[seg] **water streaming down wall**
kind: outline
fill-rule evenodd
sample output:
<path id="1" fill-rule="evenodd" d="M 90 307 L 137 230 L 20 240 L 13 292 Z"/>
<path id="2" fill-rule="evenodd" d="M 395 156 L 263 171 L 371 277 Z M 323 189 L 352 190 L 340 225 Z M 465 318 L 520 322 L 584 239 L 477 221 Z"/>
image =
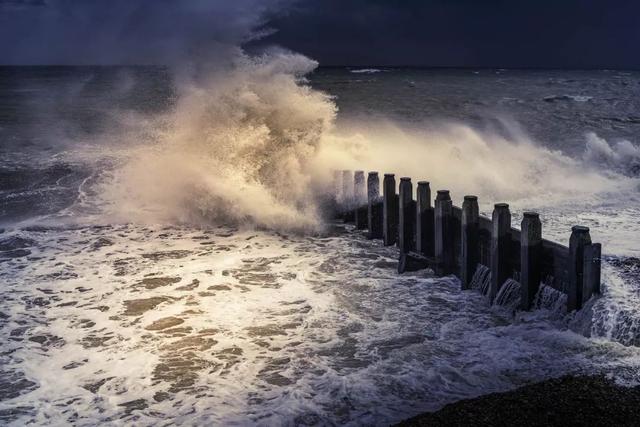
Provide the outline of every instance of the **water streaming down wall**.
<path id="1" fill-rule="evenodd" d="M 553 312 L 562 313 L 566 313 L 567 295 L 552 287 L 543 283 L 540 287 L 534 301 L 534 309 L 545 309 Z"/>
<path id="2" fill-rule="evenodd" d="M 490 269 L 482 264 L 478 264 L 475 272 L 472 278 L 471 283 L 471 289 L 477 290 L 484 295 L 486 295 L 488 291 L 491 280 L 491 274 Z"/>
<path id="3" fill-rule="evenodd" d="M 507 309 L 515 311 L 520 303 L 521 289 L 521 284 L 517 281 L 510 278 L 503 284 L 495 298 L 494 304 L 505 307 Z"/>
<path id="4" fill-rule="evenodd" d="M 545 283 L 541 283 L 533 304 L 534 309 L 543 309 L 560 314 L 566 313 L 567 295 Z M 503 306 L 514 310 L 516 309 L 520 298 L 521 286 L 520 282 L 514 279 L 508 279 L 501 288 L 496 298 L 495 304 Z M 484 295 L 487 295 L 491 279 L 491 273 L 490 269 L 482 264 L 478 264 L 471 281 L 471 289 L 479 292 Z M 640 332 L 640 324 L 637 327 Z"/>

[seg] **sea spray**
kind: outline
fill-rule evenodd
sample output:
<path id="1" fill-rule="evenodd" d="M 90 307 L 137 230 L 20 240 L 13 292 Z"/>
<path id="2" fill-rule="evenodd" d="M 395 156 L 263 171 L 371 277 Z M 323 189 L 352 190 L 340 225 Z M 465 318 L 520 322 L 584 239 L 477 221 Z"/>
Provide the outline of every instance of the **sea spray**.
<path id="1" fill-rule="evenodd" d="M 638 271 L 638 259 L 629 258 L 625 260 L 614 259 L 607 260 L 603 265 L 603 274 L 606 279 L 603 288 L 603 297 L 594 299 L 589 302 L 590 314 L 589 319 L 576 319 L 587 326 L 591 335 L 601 337 L 627 345 L 640 346 L 640 319 L 638 315 L 638 308 L 640 304 L 640 296 L 637 290 L 633 285 L 637 279 Z M 627 267 L 621 266 L 626 261 Z M 618 270 L 615 266 L 623 268 Z"/>
<path id="2" fill-rule="evenodd" d="M 478 195 L 480 204 L 502 200 L 507 200 L 517 206 L 548 206 L 554 203 L 570 203 L 575 200 L 597 200 L 598 195 L 620 192 L 622 188 L 632 191 L 636 190 L 640 180 L 616 171 L 602 171 L 599 164 L 577 160 L 559 151 L 546 148 L 544 144 L 531 138 L 515 124 L 506 124 L 503 133 L 483 130 L 458 121 L 440 121 L 424 126 L 395 123 L 388 120 L 378 119 L 374 123 L 354 120 L 340 125 L 339 134 L 353 141 L 360 140 L 357 144 L 358 150 L 353 156 L 364 169 L 392 172 L 417 179 L 428 179 L 434 188 L 446 188 L 459 197 L 468 194 Z M 328 158 L 335 158 L 335 152 L 330 150 Z"/>
<path id="3" fill-rule="evenodd" d="M 193 82 L 180 89 L 180 97 L 174 110 L 161 120 L 170 124 L 157 133 L 155 143 L 141 146 L 133 150 L 131 158 L 115 175 L 115 179 L 107 189 L 114 212 L 122 217 L 161 221 L 252 223 L 270 228 L 305 229 L 317 228 L 319 221 L 312 179 L 312 163 L 324 135 L 328 133 L 336 113 L 335 106 L 326 95 L 307 87 L 301 77 L 315 68 L 317 63 L 299 55 L 279 53 L 253 58 L 243 56 L 237 60 L 232 72 L 215 75 L 202 82 Z"/>
<path id="4" fill-rule="evenodd" d="M 553 207 L 560 203 L 570 205 L 576 200 L 599 203 L 600 197 L 637 188 L 639 180 L 614 171 L 601 172 L 593 162 L 577 160 L 543 146 L 529 137 L 514 123 L 505 123 L 505 132 L 481 130 L 460 122 L 444 121 L 423 128 L 379 120 L 375 123 L 350 121 L 336 124 L 337 107 L 330 95 L 311 88 L 305 77 L 314 71 L 318 63 L 303 56 L 280 50 L 273 50 L 257 56 L 238 53 L 231 64 L 194 79 L 177 79 L 175 107 L 168 113 L 145 117 L 136 133 L 128 130 L 120 139 L 131 140 L 131 157 L 114 175 L 114 180 L 105 187 L 113 216 L 130 221 L 221 223 L 247 223 L 277 229 L 317 231 L 322 224 L 317 195 L 330 190 L 331 171 L 337 169 L 375 170 L 430 180 L 434 187 L 451 189 L 452 194 L 477 194 L 482 205 L 506 199 L 515 206 Z M 139 134 L 148 142 L 137 143 Z"/>

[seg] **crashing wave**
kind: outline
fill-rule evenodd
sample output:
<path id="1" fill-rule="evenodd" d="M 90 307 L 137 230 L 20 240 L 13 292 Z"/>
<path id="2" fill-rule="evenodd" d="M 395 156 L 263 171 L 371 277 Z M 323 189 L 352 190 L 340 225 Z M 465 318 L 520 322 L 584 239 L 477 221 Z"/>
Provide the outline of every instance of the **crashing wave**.
<path id="1" fill-rule="evenodd" d="M 583 158 L 586 163 L 605 168 L 609 170 L 632 176 L 636 176 L 640 175 L 640 147 L 636 146 L 627 140 L 621 140 L 611 144 L 591 131 L 586 136 L 586 146 Z"/>
<path id="2" fill-rule="evenodd" d="M 312 163 L 320 147 L 323 135 L 332 127 L 336 112 L 335 105 L 328 96 L 307 86 L 302 77 L 318 66 L 316 62 L 300 55 L 280 52 L 255 58 L 240 56 L 232 73 L 218 73 L 206 79 L 182 84 L 176 107 L 170 114 L 150 121 L 150 133 L 155 132 L 155 144 L 148 144 L 134 150 L 130 161 L 118 171 L 106 191 L 116 212 L 128 219 L 141 215 L 163 221 L 247 222 L 271 228 L 314 228 L 319 221 L 312 186 Z"/>

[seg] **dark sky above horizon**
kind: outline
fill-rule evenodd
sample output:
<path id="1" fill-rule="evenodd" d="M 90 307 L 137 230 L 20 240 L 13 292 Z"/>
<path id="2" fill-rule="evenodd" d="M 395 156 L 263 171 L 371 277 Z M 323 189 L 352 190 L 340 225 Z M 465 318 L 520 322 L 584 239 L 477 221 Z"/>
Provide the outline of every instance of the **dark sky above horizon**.
<path id="1" fill-rule="evenodd" d="M 256 36 L 256 29 L 267 27 L 274 30 L 272 34 L 250 43 L 249 49 L 277 44 L 314 58 L 322 65 L 439 66 L 488 67 L 589 68 L 640 68 L 640 1 L 625 0 L 248 0 L 9 0 L 0 0 L 0 64 L 75 64 L 162 63 L 207 55 Z"/>
<path id="2" fill-rule="evenodd" d="M 323 65 L 403 65 L 426 66 L 588 68 L 640 68 L 640 1 L 612 0 L 607 1 L 577 0 L 325 0 L 303 3 L 271 23 L 279 31 L 267 39 L 313 57 Z"/>

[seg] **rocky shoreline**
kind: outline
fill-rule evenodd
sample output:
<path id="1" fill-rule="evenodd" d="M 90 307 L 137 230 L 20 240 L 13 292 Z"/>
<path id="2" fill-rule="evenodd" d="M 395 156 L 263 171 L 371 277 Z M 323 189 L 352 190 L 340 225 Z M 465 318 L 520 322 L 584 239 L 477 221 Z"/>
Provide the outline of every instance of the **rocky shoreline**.
<path id="1" fill-rule="evenodd" d="M 580 377 L 566 376 L 525 386 L 509 392 L 491 394 L 450 404 L 435 412 L 422 414 L 397 424 L 397 426 L 515 426 L 636 426 L 640 425 L 640 416 L 638 412 L 640 405 L 640 386 L 631 388 L 620 386 L 603 377 Z"/>

